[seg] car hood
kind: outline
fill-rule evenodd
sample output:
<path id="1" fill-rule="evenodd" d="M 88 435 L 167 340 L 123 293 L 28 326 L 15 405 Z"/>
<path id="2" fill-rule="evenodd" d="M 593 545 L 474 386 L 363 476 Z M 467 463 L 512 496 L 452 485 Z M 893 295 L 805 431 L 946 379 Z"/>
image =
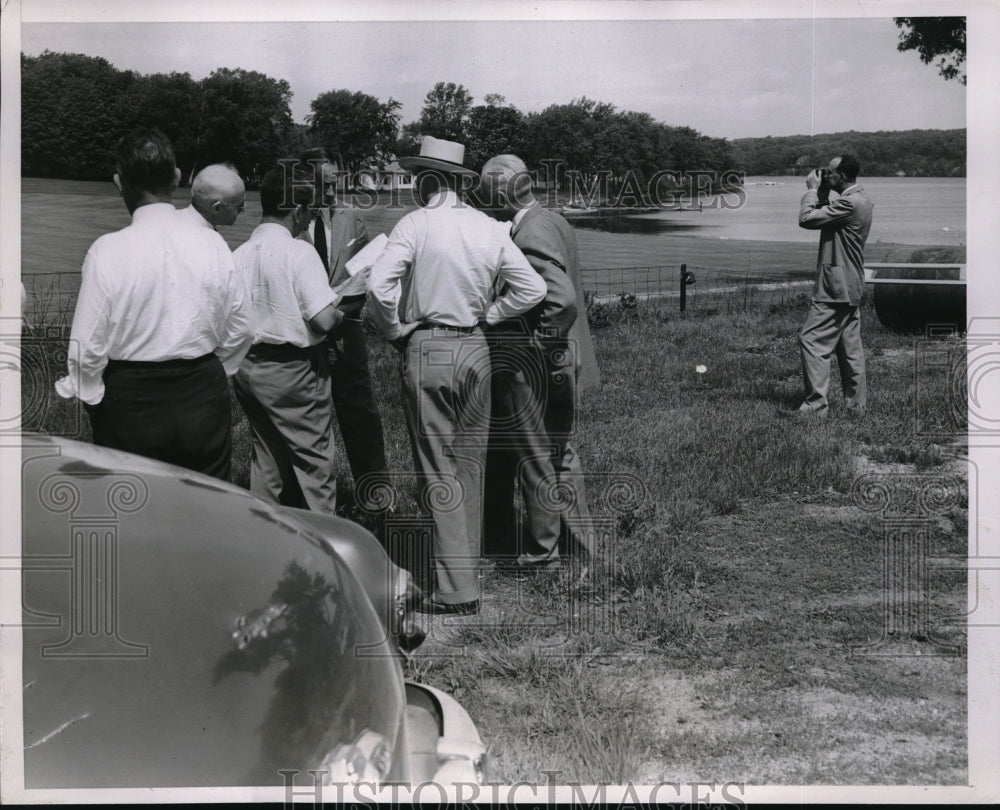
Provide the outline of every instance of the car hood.
<path id="1" fill-rule="evenodd" d="M 405 697 L 395 652 L 362 586 L 329 544 L 304 522 L 234 486 L 168 465 L 77 442 L 33 436 L 23 449 L 23 643 L 25 782 L 27 787 L 103 787 L 285 784 L 279 771 L 317 768 L 329 752 L 369 729 L 384 738 L 389 751 L 396 750 L 405 714 Z"/>

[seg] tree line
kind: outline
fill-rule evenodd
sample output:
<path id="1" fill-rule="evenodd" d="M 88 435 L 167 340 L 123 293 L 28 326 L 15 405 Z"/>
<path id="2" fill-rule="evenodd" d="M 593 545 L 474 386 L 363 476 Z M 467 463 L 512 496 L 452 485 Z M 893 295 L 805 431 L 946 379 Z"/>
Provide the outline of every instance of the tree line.
<path id="1" fill-rule="evenodd" d="M 286 81 L 238 68 L 220 68 L 198 81 L 187 73 L 143 74 L 117 68 L 101 57 L 46 51 L 35 57 L 22 54 L 22 174 L 73 179 L 105 179 L 114 171 L 113 147 L 122 134 L 137 125 L 157 126 L 173 141 L 185 183 L 205 164 L 229 161 L 252 183 L 280 158 L 297 157 L 306 146 L 322 146 L 338 157 L 350 174 L 383 169 L 393 158 L 416 154 L 423 134 L 457 140 L 466 145 L 466 165 L 478 171 L 491 156 L 512 151 L 554 185 L 593 188 L 599 178 L 602 197 L 635 188 L 667 172 L 682 178 L 689 172 L 745 171 L 750 174 L 786 173 L 789 168 L 818 165 L 843 144 L 850 144 L 869 174 L 921 173 L 949 175 L 964 171 L 964 131 L 900 133 L 842 133 L 827 136 L 729 140 L 706 136 L 689 127 L 667 125 L 646 113 L 622 110 L 612 104 L 584 97 L 526 114 L 497 94 L 487 94 L 479 105 L 464 85 L 439 81 L 427 94 L 418 120 L 401 125 L 400 102 L 346 89 L 328 90 L 312 100 L 305 124 L 293 123 L 290 107 L 292 90 Z"/>
<path id="2" fill-rule="evenodd" d="M 461 141 L 466 145 L 466 165 L 477 170 L 495 153 L 516 152 L 534 169 L 549 161 L 550 179 L 564 185 L 573 172 L 585 179 L 604 174 L 615 184 L 630 172 L 641 181 L 665 169 L 683 173 L 689 169 L 722 171 L 733 168 L 728 141 L 704 136 L 689 127 L 669 126 L 644 113 L 619 110 L 612 104 L 583 97 L 526 115 L 497 94 L 487 94 L 479 105 L 465 86 L 440 81 L 427 93 L 419 120 L 401 125 L 400 102 L 390 97 L 386 102 L 361 92 L 337 88 L 313 98 L 305 125 L 293 123 L 290 110 L 291 90 L 286 81 L 243 69 L 219 68 L 198 82 L 187 73 L 144 74 L 116 68 L 104 58 L 46 51 L 37 57 L 22 55 L 22 174 L 73 179 L 104 179 L 113 171 L 113 147 L 120 136 L 136 125 L 158 126 L 173 142 L 185 182 L 199 167 L 216 162 L 230 162 L 248 179 L 259 177 L 280 157 L 295 157 L 308 145 L 321 145 L 337 156 L 350 174 L 385 167 L 393 158 L 416 154 L 423 134 Z"/>
<path id="3" fill-rule="evenodd" d="M 826 165 L 832 157 L 845 153 L 852 153 L 860 160 L 863 176 L 878 176 L 964 177 L 966 173 L 966 129 L 861 132 L 852 131 L 811 136 L 806 135 L 737 139 L 732 142 L 734 161 L 748 175 L 801 175 L 818 166 Z"/>

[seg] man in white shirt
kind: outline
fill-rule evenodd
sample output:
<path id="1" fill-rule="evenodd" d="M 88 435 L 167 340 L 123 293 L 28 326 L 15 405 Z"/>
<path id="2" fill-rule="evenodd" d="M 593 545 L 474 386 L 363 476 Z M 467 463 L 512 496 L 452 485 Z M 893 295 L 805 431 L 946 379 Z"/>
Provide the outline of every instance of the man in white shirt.
<path id="1" fill-rule="evenodd" d="M 130 226 L 97 239 L 86 255 L 71 333 L 67 375 L 55 384 L 61 397 L 78 397 L 88 409 L 95 443 L 166 461 L 224 479 L 229 478 L 231 461 L 231 401 L 227 376 L 235 373 L 252 337 L 249 303 L 228 246 L 215 231 L 184 221 L 170 201 L 180 175 L 169 140 L 158 130 L 136 130 L 121 140 L 116 147 L 117 172 L 114 177 L 132 219 Z"/>
<path id="2" fill-rule="evenodd" d="M 463 176 L 473 185 L 479 176 L 462 165 L 464 145 L 424 136 L 419 156 L 399 160 L 403 168 L 422 169 L 416 183 L 424 206 L 402 218 L 394 228 L 383 253 L 372 268 L 369 284 L 369 308 L 383 335 L 402 351 L 403 404 L 425 507 L 431 512 L 435 526 L 433 543 L 436 589 L 417 609 L 430 613 L 472 614 L 479 611 L 477 569 L 481 549 L 483 481 L 490 412 L 490 354 L 481 327 L 526 312 L 545 297 L 545 284 L 510 238 L 507 227 L 468 205 L 457 193 Z M 492 301 L 495 285 L 505 291 Z"/>
<path id="3" fill-rule="evenodd" d="M 233 390 L 247 415 L 252 435 L 251 491 L 274 502 L 335 515 L 336 500 L 335 449 L 332 430 L 333 412 L 330 391 L 330 368 L 323 341 L 327 333 L 343 318 L 319 257 L 310 244 L 295 238 L 313 218 L 307 205 L 295 203 L 296 190 L 281 165 L 264 176 L 260 190 L 263 217 L 247 242 L 235 250 L 235 261 L 246 282 L 253 307 L 255 327 L 254 342 L 235 377 Z"/>
<path id="4" fill-rule="evenodd" d="M 194 223 L 214 228 L 220 225 L 229 226 L 234 224 L 239 214 L 243 212 L 245 207 L 245 185 L 237 172 L 230 166 L 223 164 L 214 164 L 205 167 L 196 175 L 192 184 L 191 197 L 191 204 L 179 212 L 181 216 L 190 218 Z"/>

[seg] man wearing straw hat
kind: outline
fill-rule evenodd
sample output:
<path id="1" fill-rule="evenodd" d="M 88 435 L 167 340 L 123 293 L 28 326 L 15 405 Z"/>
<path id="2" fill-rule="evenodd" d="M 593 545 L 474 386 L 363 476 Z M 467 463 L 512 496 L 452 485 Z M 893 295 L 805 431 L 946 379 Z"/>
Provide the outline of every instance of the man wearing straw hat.
<path id="1" fill-rule="evenodd" d="M 482 536 L 483 477 L 490 416 L 490 357 L 482 327 L 525 313 L 545 297 L 545 284 L 510 238 L 507 228 L 464 202 L 459 193 L 476 185 L 478 174 L 463 166 L 464 145 L 427 136 L 423 137 L 419 156 L 400 158 L 401 167 L 417 171 L 416 193 L 423 207 L 401 218 L 391 233 L 386 247 L 372 269 L 368 287 L 370 310 L 383 335 L 401 351 L 402 400 L 423 501 L 434 521 L 433 553 L 436 587 L 418 608 L 425 613 L 469 615 L 479 611 L 477 570 Z M 492 301 L 495 286 L 504 292 Z"/>

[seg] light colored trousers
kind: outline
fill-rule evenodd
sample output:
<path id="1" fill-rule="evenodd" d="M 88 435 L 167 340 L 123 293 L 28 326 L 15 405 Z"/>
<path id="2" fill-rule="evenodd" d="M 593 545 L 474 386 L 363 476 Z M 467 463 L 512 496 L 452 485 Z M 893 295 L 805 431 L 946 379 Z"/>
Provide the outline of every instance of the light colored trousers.
<path id="1" fill-rule="evenodd" d="M 861 337 L 860 308 L 847 304 L 818 302 L 814 301 L 799 336 L 805 391 L 805 398 L 799 409 L 804 411 L 827 412 L 831 357 L 835 352 L 839 368 L 845 405 L 850 411 L 865 412 L 867 396 L 865 361 Z"/>
<path id="2" fill-rule="evenodd" d="M 479 598 L 478 569 L 483 519 L 482 514 L 486 452 L 490 415 L 490 357 L 485 338 L 479 329 L 469 332 L 440 328 L 416 330 L 409 339 L 401 359 L 402 399 L 420 491 L 419 499 L 434 521 L 433 554 L 437 583 L 434 599 L 446 605 L 467 602 Z"/>
<path id="3" fill-rule="evenodd" d="M 252 437 L 251 492 L 271 501 L 333 515 L 336 510 L 335 444 L 333 438 L 333 410 L 331 398 L 330 368 L 325 346 L 321 345 L 300 353 L 252 348 L 233 379 L 236 396 L 247 415 Z"/>

